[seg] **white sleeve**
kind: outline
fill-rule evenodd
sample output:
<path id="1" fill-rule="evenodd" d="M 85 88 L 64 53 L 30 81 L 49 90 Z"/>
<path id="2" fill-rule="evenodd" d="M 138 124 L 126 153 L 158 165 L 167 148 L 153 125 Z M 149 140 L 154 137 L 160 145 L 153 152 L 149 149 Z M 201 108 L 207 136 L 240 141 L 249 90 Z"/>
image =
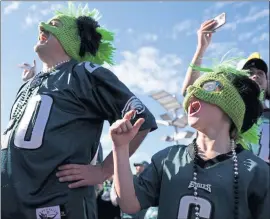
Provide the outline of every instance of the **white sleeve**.
<path id="1" fill-rule="evenodd" d="M 114 206 L 118 206 L 117 198 L 118 198 L 117 194 L 116 193 L 114 185 L 114 180 L 111 187 L 110 196 L 111 201 Z"/>

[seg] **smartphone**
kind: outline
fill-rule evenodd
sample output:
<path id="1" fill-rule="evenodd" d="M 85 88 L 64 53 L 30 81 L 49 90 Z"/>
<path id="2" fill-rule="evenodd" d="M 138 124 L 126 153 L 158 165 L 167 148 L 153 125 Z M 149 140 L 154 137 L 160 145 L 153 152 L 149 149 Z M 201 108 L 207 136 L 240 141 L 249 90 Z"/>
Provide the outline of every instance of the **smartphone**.
<path id="1" fill-rule="evenodd" d="M 217 23 L 216 24 L 212 29 L 212 31 L 214 31 L 218 29 L 223 26 L 226 22 L 226 13 L 223 13 L 221 14 L 214 18 L 214 19 Z"/>

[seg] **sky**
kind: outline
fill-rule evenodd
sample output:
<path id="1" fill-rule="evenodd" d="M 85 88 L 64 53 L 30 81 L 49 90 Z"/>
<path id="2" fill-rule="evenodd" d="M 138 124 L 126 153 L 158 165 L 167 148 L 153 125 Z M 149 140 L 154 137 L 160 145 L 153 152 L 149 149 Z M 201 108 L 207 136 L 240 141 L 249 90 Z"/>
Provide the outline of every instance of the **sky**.
<path id="1" fill-rule="evenodd" d="M 164 109 L 148 95 L 163 90 L 175 95 L 182 102 L 182 98 L 180 92 L 185 73 L 196 49 L 197 39 L 196 33 L 202 22 L 226 11 L 227 23 L 213 35 L 212 42 L 207 52 L 204 65 L 210 65 L 213 58 L 221 59 L 224 54 L 230 50 L 228 57 L 246 57 L 253 52 L 260 52 L 264 60 L 269 61 L 269 1 L 259 2 L 255 1 L 249 2 L 198 2 L 194 1 L 178 2 L 155 1 L 151 2 L 87 2 L 90 9 L 97 8 L 103 16 L 99 23 L 116 33 L 115 45 L 117 49 L 115 56 L 116 65 L 110 68 L 142 101 L 158 120 L 160 114 L 167 113 Z M 41 64 L 32 47 L 37 43 L 38 33 L 37 26 L 39 21 L 46 21 L 53 16 L 53 11 L 67 6 L 66 2 L 33 1 L 15 2 L 10 1 L 6 2 L 1 1 L 1 133 L 7 125 L 10 110 L 18 90 L 22 83 L 21 72 L 17 65 L 24 62 L 33 63 L 34 58 L 40 71 Z M 149 134 L 138 150 L 131 158 L 131 163 L 144 160 L 150 161 L 151 155 L 173 144 L 162 140 L 162 137 L 173 134 L 173 128 L 159 125 L 159 129 Z M 108 133 L 109 126 L 106 121 L 101 140 L 104 150 L 104 155 L 108 154 L 111 149 L 111 143 Z M 86 2 L 76 2 L 76 6 L 80 3 L 84 6 Z M 181 142 L 186 144 L 189 140 L 185 140 Z"/>

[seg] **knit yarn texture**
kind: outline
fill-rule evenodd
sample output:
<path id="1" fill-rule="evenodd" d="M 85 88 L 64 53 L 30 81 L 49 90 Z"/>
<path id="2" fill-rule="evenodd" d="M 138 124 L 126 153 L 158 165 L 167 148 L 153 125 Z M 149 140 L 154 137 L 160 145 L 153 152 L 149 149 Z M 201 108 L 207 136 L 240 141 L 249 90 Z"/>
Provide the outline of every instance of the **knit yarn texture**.
<path id="1" fill-rule="evenodd" d="M 115 50 L 113 44 L 114 38 L 114 34 L 103 27 L 97 27 L 96 31 L 101 34 L 101 42 L 97 51 L 96 55 L 94 56 L 88 52 L 82 57 L 79 55 L 81 39 L 80 39 L 78 27 L 76 21 L 79 16 L 89 16 L 96 20 L 95 18 L 99 16 L 99 12 L 97 10 L 89 11 L 88 6 L 83 9 L 80 6 L 76 11 L 74 4 L 69 2 L 69 8 L 65 11 L 61 12 L 57 11 L 55 16 L 47 22 L 40 22 L 39 26 L 50 33 L 58 39 L 67 54 L 74 59 L 80 62 L 87 61 L 100 65 L 106 63 L 110 65 L 114 65 L 113 57 Z M 49 23 L 53 20 L 57 20 L 60 21 L 62 25 L 58 26 L 54 26 Z"/>
<path id="2" fill-rule="evenodd" d="M 213 104 L 221 108 L 231 119 L 235 125 L 239 134 L 240 134 L 243 123 L 245 112 L 245 104 L 237 90 L 231 83 L 229 79 L 227 74 L 210 72 L 212 73 L 206 73 L 196 80 L 194 84 L 188 87 L 186 96 L 185 97 L 183 103 L 184 108 L 187 113 L 189 105 L 190 100 L 193 96 L 208 103 Z M 216 90 L 210 91 L 203 89 L 203 85 L 207 82 L 212 82 L 219 82 L 221 88 Z"/>

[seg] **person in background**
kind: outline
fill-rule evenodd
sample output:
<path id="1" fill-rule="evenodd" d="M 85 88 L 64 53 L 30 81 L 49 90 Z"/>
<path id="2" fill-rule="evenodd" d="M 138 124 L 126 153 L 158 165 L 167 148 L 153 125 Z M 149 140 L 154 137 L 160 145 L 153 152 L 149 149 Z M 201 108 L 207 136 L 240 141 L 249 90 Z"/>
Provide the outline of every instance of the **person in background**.
<path id="1" fill-rule="evenodd" d="M 139 163 L 134 163 L 134 166 L 136 170 L 136 174 L 137 176 L 144 171 L 144 169 L 150 164 L 146 161 L 143 161 Z"/>
<path id="2" fill-rule="evenodd" d="M 120 219 L 120 208 L 118 205 L 114 205 L 112 200 L 111 199 L 111 193 L 113 182 L 113 176 L 112 176 L 104 182 L 102 190 L 97 197 L 98 216 L 98 219 Z"/>
<path id="3" fill-rule="evenodd" d="M 270 165 L 270 134 L 269 136 L 270 130 L 270 108 L 266 106 L 266 101 L 270 96 L 269 91 L 270 93 L 269 82 L 270 82 L 269 77 L 268 67 L 265 61 L 261 58 L 259 53 L 256 52 L 251 54 L 248 58 L 240 61 L 237 65 L 238 69 L 242 69 L 249 70 L 250 78 L 256 82 L 259 86 L 263 94 L 261 95 L 263 107 L 264 108 L 263 113 L 259 122 L 260 127 L 260 138 L 259 145 L 251 143 L 250 146 L 253 152 L 258 156 L 264 160 Z"/>
<path id="4" fill-rule="evenodd" d="M 158 207 L 151 207 L 147 209 L 145 209 L 135 214 L 127 214 L 121 211 L 121 218 L 124 219 L 156 219 L 157 217 L 158 211 Z M 146 161 L 141 161 L 143 162 L 135 163 L 133 164 L 136 169 L 136 172 L 134 177 L 139 177 L 139 176 L 148 166 L 150 164 Z M 111 193 L 114 193 L 115 195 L 114 194 L 115 200 L 115 204 L 117 201 L 117 196 L 115 193 L 115 190 L 113 189 Z M 114 186 L 112 187 L 114 188 Z"/>
<path id="5" fill-rule="evenodd" d="M 270 154 L 270 139 L 269 135 L 270 117 L 270 109 L 266 105 L 264 100 L 269 99 L 270 95 L 269 82 L 269 78 L 268 67 L 265 61 L 261 58 L 259 53 L 252 53 L 247 59 L 239 61 L 237 65 L 237 69 L 249 70 L 249 75 L 250 79 L 254 80 L 259 86 L 262 92 L 262 96 L 261 97 L 264 110 L 261 118 L 258 122 L 260 126 L 260 137 L 259 144 L 250 143 L 250 149 L 258 156 L 264 160 L 269 164 Z M 198 37 L 198 41 L 195 53 L 188 69 L 184 80 L 182 86 L 182 95 L 185 96 L 188 86 L 192 85 L 196 79 L 200 77 L 200 72 L 196 68 L 192 68 L 192 66 L 200 67 L 205 53 L 206 53 L 207 49 L 211 43 L 213 33 L 212 29 L 217 22 L 214 20 L 207 20 L 201 24 L 201 26 L 197 32 Z"/>

